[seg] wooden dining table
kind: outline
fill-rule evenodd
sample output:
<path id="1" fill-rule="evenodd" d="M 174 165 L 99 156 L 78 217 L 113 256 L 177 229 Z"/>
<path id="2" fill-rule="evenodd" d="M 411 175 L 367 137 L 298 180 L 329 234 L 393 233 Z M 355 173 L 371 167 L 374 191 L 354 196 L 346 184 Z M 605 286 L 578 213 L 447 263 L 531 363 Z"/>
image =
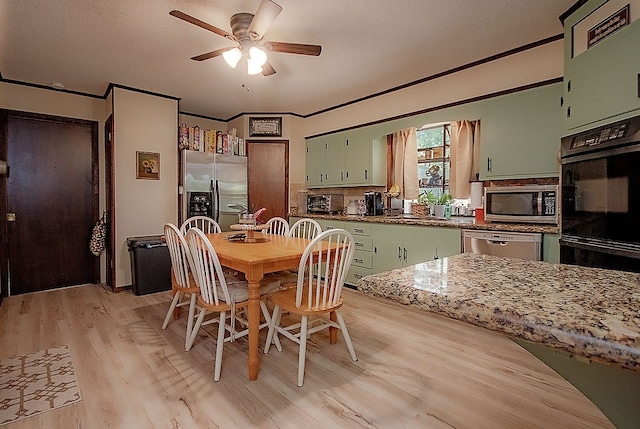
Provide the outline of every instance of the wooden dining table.
<path id="1" fill-rule="evenodd" d="M 228 240 L 225 236 L 237 234 L 237 231 L 229 232 L 206 234 L 215 249 L 222 266 L 244 273 L 248 284 L 249 293 L 248 302 L 248 317 L 249 327 L 248 340 L 249 344 L 248 357 L 248 371 L 250 380 L 256 380 L 259 372 L 259 338 L 260 312 L 260 283 L 265 274 L 282 270 L 297 268 L 303 253 L 310 240 L 301 238 L 259 233 L 254 234 L 265 239 L 254 242 L 234 241 Z"/>

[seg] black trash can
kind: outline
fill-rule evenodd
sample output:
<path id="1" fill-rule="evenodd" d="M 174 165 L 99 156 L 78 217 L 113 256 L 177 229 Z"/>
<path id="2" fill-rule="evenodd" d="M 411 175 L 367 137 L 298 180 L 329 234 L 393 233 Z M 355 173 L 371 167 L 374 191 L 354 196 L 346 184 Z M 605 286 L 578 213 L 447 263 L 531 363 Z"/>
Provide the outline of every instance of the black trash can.
<path id="1" fill-rule="evenodd" d="M 131 237 L 127 238 L 127 243 L 130 254 L 132 282 L 132 286 L 134 294 L 141 295 L 169 290 L 171 289 L 171 263 L 169 251 L 162 235 L 156 235 L 154 236 L 147 236 Z"/>

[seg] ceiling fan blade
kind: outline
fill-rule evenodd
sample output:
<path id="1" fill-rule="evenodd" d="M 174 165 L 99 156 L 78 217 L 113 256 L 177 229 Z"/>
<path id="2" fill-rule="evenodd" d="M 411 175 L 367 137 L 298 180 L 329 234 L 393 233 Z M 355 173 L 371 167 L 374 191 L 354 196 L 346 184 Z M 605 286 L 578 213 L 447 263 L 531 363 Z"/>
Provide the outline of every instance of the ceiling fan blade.
<path id="1" fill-rule="evenodd" d="M 273 67 L 269 62 L 266 62 L 262 67 L 263 70 L 262 73 L 264 76 L 268 76 L 276 73 L 276 71 Z"/>
<path id="2" fill-rule="evenodd" d="M 254 40 L 260 40 L 276 18 L 282 12 L 282 7 L 276 3 L 270 0 L 262 0 L 257 11 L 250 24 L 248 30 L 249 33 Z"/>
<path id="3" fill-rule="evenodd" d="M 175 17 L 214 33 L 227 38 L 231 40 L 236 40 L 234 36 L 230 33 L 198 19 L 178 10 L 172 10 L 169 14 Z"/>
<path id="4" fill-rule="evenodd" d="M 228 48 L 223 48 L 206 53 L 196 56 L 190 58 L 193 60 L 198 61 L 202 61 L 219 56 L 225 52 L 235 48 L 233 47 L 226 47 Z"/>
<path id="5" fill-rule="evenodd" d="M 321 52 L 322 47 L 318 45 L 302 44 L 279 42 L 265 42 L 265 48 L 270 51 L 283 53 L 302 54 L 304 55 L 319 56 Z"/>

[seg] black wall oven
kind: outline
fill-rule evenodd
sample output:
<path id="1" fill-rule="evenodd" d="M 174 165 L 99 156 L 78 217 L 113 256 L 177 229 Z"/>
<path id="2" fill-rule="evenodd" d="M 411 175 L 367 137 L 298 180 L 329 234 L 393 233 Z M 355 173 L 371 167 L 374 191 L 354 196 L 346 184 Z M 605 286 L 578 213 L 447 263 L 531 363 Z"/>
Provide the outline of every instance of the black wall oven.
<path id="1" fill-rule="evenodd" d="M 561 184 L 562 188 L 561 219 L 560 261 L 564 263 L 603 268 L 640 272 L 640 117 L 636 117 L 563 138 L 561 151 L 562 171 Z"/>

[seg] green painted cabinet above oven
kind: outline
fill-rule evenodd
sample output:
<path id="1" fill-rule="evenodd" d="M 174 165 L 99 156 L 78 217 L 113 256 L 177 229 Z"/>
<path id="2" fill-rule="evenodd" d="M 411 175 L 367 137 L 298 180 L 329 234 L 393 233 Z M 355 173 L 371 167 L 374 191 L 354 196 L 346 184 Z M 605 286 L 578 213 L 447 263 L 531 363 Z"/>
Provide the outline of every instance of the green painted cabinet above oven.
<path id="1" fill-rule="evenodd" d="M 537 177 L 557 177 L 559 173 L 558 155 L 562 130 L 561 108 L 562 84 L 556 83 L 490 99 L 485 102 L 482 108 L 481 127 L 480 162 L 479 166 L 480 180 L 492 180 Z"/>
<path id="2" fill-rule="evenodd" d="M 305 165 L 306 179 L 306 187 L 311 188 L 359 186 L 386 186 L 386 141 L 381 138 L 371 138 L 368 127 L 336 133 L 320 137 L 306 139 L 306 161 Z"/>
<path id="3" fill-rule="evenodd" d="M 629 4 L 632 16 L 637 15 L 637 10 L 640 6 L 640 0 L 623 1 L 592 0 L 587 2 L 564 20 L 564 41 L 565 45 L 564 78 L 563 135 L 570 135 L 618 120 L 624 119 L 640 114 L 640 19 L 628 24 L 587 48 L 587 34 L 590 30 L 611 18 L 615 20 L 616 13 Z"/>

